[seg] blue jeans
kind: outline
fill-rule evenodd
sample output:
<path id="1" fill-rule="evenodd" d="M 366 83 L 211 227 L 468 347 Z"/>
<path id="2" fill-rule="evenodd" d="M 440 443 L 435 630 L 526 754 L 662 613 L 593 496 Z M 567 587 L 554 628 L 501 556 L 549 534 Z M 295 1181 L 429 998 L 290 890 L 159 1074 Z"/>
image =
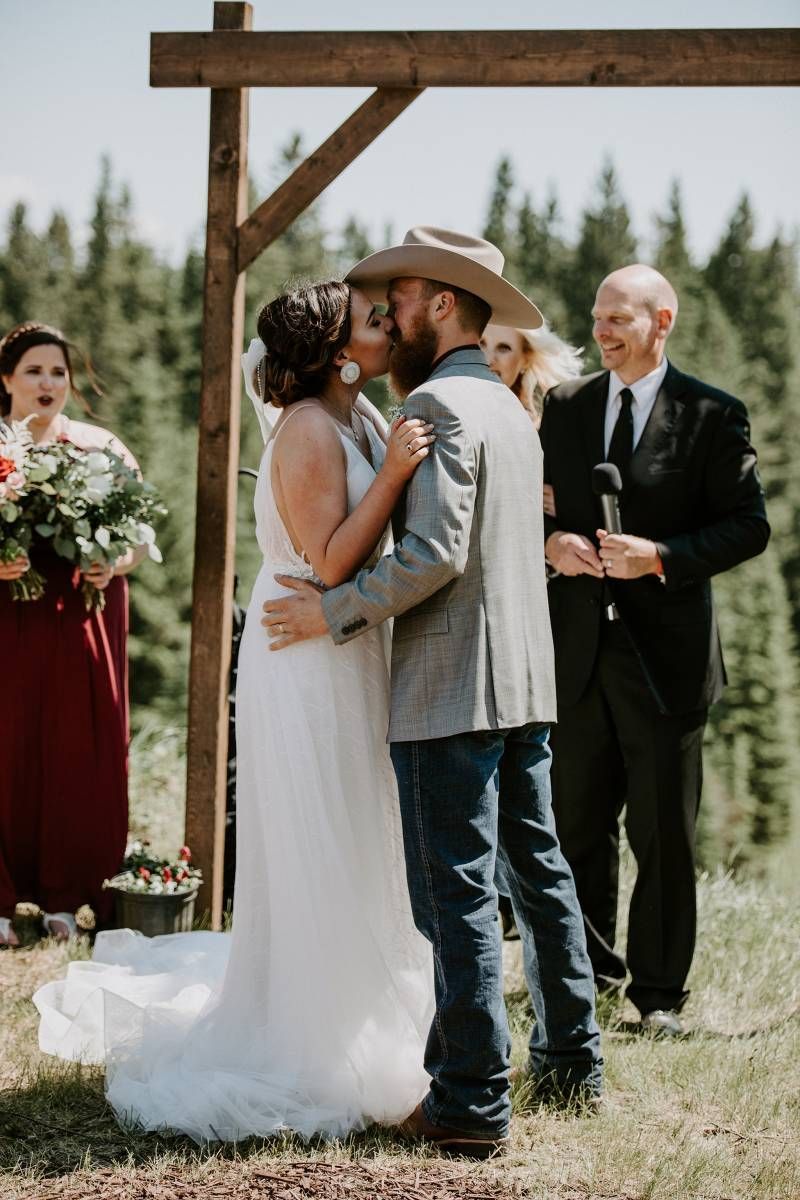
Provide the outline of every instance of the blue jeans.
<path id="1" fill-rule="evenodd" d="M 408 883 L 415 923 L 434 948 L 436 1010 L 426 1047 L 425 1066 L 432 1079 L 423 1109 L 431 1122 L 468 1133 L 505 1135 L 510 1121 L 509 1081 L 510 1036 L 503 996 L 502 946 L 494 880 L 498 864 L 507 882 L 523 945 L 526 976 L 537 1018 L 530 1044 L 532 1073 L 568 1091 L 578 1087 L 599 1095 L 603 1081 L 599 1032 L 594 1015 L 594 984 L 573 877 L 558 844 L 551 808 L 549 726 L 534 724 L 514 729 L 471 732 L 445 738 L 391 744 L 391 754 L 399 785 Z"/>

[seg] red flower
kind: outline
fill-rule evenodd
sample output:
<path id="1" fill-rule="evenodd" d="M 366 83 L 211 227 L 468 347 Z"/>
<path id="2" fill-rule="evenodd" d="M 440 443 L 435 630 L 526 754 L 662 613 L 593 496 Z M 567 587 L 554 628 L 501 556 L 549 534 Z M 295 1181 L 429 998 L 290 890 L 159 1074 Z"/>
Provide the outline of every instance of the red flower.
<path id="1" fill-rule="evenodd" d="M 170 867 L 164 867 L 162 873 L 162 877 L 164 882 L 168 882 L 172 880 L 173 876 Z"/>
<path id="2" fill-rule="evenodd" d="M 142 879 L 146 881 L 150 879 L 151 872 L 145 867 L 143 866 L 139 868 L 138 873 Z"/>
<path id="3" fill-rule="evenodd" d="M 12 460 L 0 455 L 0 483 L 6 480 L 8 476 L 15 472 L 17 469 L 15 462 Z"/>
<path id="4" fill-rule="evenodd" d="M 184 845 L 179 852 L 179 858 L 183 861 L 188 863 L 191 859 L 191 852 L 188 846 Z"/>
<path id="5" fill-rule="evenodd" d="M 181 882 L 188 877 L 189 873 L 185 868 L 181 868 L 176 877 L 177 881 Z"/>

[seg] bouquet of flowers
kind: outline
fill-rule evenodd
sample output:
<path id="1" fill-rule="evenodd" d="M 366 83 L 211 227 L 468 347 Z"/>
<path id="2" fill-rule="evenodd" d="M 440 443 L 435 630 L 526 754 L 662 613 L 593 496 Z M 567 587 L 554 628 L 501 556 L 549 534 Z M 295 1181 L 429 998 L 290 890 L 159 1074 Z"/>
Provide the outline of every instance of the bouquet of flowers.
<path id="1" fill-rule="evenodd" d="M 29 553 L 34 538 L 50 543 L 57 554 L 86 572 L 94 562 L 110 566 L 129 550 L 145 544 L 150 558 L 159 563 L 163 559 L 156 543 L 152 520 L 165 512 L 154 487 L 143 480 L 112 450 L 83 450 L 64 440 L 38 447 L 28 430 L 29 419 L 0 426 L 0 561 L 7 563 Z M 14 600 L 36 600 L 44 594 L 45 582 L 40 573 L 31 567 L 21 578 L 9 583 Z M 84 580 L 82 587 L 87 609 L 104 607 L 104 593 Z"/>
<path id="2" fill-rule="evenodd" d="M 121 871 L 111 879 L 104 881 L 104 887 L 134 893 L 154 895 L 167 895 L 195 890 L 202 882 L 202 872 L 191 865 L 191 852 L 188 846 L 182 846 L 175 860 L 154 858 L 148 841 L 134 841 L 128 845 Z"/>

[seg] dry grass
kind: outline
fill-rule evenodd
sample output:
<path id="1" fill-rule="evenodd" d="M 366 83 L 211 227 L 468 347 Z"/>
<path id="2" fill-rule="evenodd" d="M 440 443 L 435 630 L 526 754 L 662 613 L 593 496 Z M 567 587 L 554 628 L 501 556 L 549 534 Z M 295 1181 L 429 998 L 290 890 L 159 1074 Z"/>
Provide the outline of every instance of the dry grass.
<path id="1" fill-rule="evenodd" d="M 608 1104 L 598 1117 L 588 1118 L 529 1107 L 524 1084 L 516 1088 L 512 1148 L 504 1160 L 476 1165 L 448 1161 L 419 1150 L 411 1153 L 385 1131 L 372 1131 L 336 1144 L 307 1144 L 290 1137 L 203 1150 L 184 1138 L 143 1135 L 119 1129 L 105 1104 L 101 1071 L 63 1064 L 40 1054 L 36 1046 L 36 1013 L 28 998 L 39 984 L 64 972 L 68 958 L 89 951 L 48 944 L 0 955 L 0 1194 L 4 1200 L 52 1200 L 237 1197 L 427 1200 L 487 1200 L 491 1197 L 527 1197 L 533 1200 L 794 1200 L 800 1196 L 800 981 L 797 970 L 798 928 L 797 888 L 787 893 L 768 881 L 737 882 L 722 876 L 701 879 L 699 945 L 686 1015 L 691 1035 L 681 1042 L 667 1043 L 639 1037 L 627 1008 L 603 1012 Z M 136 810 L 172 849 L 181 839 L 175 778 L 178 754 L 175 745 L 156 754 L 150 782 L 140 777 Z M 516 943 L 508 943 L 506 983 L 517 1061 L 523 1061 L 529 1016 Z M 146 745 L 138 764 L 150 762 Z"/>

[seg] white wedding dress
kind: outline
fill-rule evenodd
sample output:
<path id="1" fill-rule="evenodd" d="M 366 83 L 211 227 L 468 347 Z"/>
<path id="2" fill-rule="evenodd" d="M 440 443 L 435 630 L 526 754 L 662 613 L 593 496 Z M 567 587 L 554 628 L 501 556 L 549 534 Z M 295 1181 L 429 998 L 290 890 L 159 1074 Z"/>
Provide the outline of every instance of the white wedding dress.
<path id="1" fill-rule="evenodd" d="M 167 1127 L 199 1140 L 232 1140 L 284 1130 L 338 1137 L 376 1122 L 393 1123 L 408 1115 L 428 1089 L 422 1055 L 433 1012 L 433 976 L 430 946 L 413 927 L 406 882 L 396 784 L 386 743 L 389 697 L 387 628 L 374 629 L 340 647 L 324 637 L 271 653 L 260 619 L 262 602 L 282 592 L 273 577 L 276 572 L 313 579 L 312 567 L 294 551 L 276 507 L 270 482 L 271 442 L 262 457 L 255 497 L 257 536 L 264 560 L 254 587 L 240 651 L 237 700 L 237 870 L 232 934 L 197 932 L 149 939 L 127 929 L 98 935 L 92 961 L 71 963 L 65 979 L 45 985 L 36 994 L 42 1050 L 63 1058 L 105 1064 L 107 1097 L 121 1120 L 152 1130 Z M 360 501 L 374 477 L 373 469 L 344 435 L 350 509 Z M 383 454 L 383 443 L 367 420 L 373 461 Z"/>

